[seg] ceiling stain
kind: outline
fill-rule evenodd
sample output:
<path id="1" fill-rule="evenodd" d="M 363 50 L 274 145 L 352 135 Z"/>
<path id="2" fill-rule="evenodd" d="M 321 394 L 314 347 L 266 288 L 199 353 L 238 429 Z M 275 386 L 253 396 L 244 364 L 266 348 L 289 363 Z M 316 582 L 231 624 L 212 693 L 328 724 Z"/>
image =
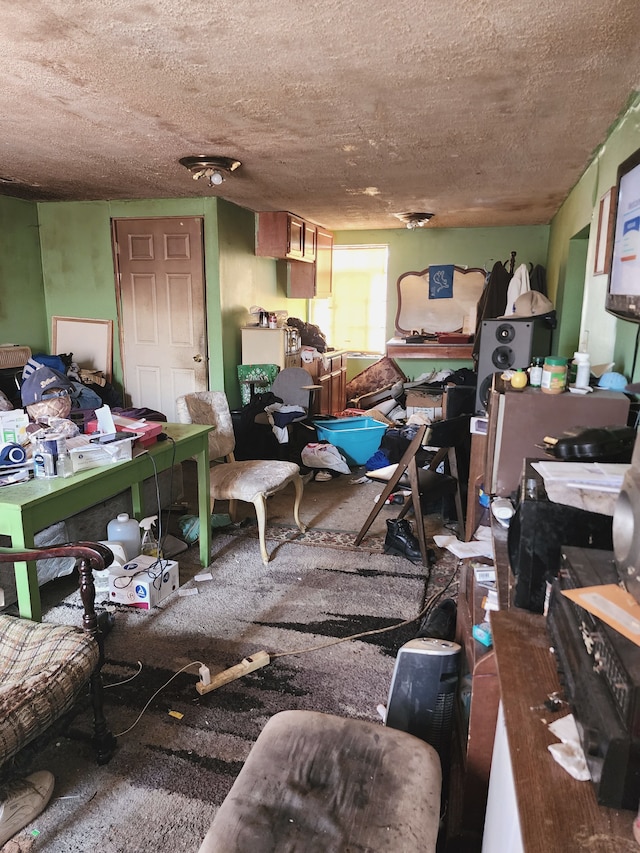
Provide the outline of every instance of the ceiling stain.
<path id="1" fill-rule="evenodd" d="M 325 0 L 321 5 L 269 0 L 256 6 L 252 0 L 165 0 L 161 3 L 110 0 L 97 4 L 92 0 L 25 0 L 19 4 L 2 0 L 0 173 L 13 181 L 0 185 L 0 194 L 35 200 L 77 200 L 171 198 L 217 195 L 253 211 L 287 209 L 334 230 L 403 228 L 396 212 L 427 209 L 435 213 L 429 228 L 548 224 L 640 83 L 640 4 L 635 0 L 619 0 L 605 10 L 600 0 L 539 0 L 534 5 L 523 0 L 430 0 L 395 0 L 392 10 L 380 0 Z M 244 165 L 217 188 L 193 180 L 178 160 L 199 153 L 237 158 Z"/>

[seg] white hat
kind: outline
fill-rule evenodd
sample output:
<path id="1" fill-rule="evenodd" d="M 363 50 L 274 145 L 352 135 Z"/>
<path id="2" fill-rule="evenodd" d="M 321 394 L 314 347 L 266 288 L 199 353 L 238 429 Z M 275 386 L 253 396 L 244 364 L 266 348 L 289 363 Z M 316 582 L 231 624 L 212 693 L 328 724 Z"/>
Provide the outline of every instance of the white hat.
<path id="1" fill-rule="evenodd" d="M 515 301 L 513 313 L 503 315 L 503 318 L 523 318 L 544 315 L 554 311 L 554 307 L 552 302 L 548 298 L 538 291 L 534 290 L 530 290 L 520 295 Z"/>

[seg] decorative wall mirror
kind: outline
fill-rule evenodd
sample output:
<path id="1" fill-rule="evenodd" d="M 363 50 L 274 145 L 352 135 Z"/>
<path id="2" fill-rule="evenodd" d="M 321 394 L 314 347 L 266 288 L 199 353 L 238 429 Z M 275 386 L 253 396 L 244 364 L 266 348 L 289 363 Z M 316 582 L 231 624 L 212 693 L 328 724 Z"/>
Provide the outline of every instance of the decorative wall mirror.
<path id="1" fill-rule="evenodd" d="M 442 332 L 458 332 L 469 329 L 472 335 L 475 329 L 476 307 L 485 286 L 486 272 L 481 268 L 466 268 L 454 265 L 433 265 L 420 272 L 413 271 L 402 274 L 397 281 L 397 311 L 395 325 L 397 334 L 403 337 L 415 331 L 431 334 Z"/>

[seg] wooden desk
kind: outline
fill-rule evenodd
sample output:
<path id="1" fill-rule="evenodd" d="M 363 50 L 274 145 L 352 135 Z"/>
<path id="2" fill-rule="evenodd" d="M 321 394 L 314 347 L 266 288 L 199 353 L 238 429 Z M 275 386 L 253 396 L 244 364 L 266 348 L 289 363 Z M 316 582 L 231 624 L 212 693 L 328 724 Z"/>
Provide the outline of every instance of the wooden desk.
<path id="1" fill-rule="evenodd" d="M 564 715 L 568 709 L 553 715 L 543 705 L 549 694 L 560 690 L 555 659 L 552 653 L 543 616 L 519 610 L 493 612 L 491 620 L 509 759 L 505 768 L 496 756 L 503 733 L 498 724 L 485 828 L 483 851 L 505 850 L 538 853 L 557 851 L 564 853 L 618 853 L 635 849 L 631 828 L 635 812 L 598 807 L 592 783 L 574 780 L 552 757 L 546 746 L 558 740 L 548 731 L 547 724 Z M 515 821 L 512 843 L 507 843 L 510 817 Z M 504 785 L 510 763 L 514 785 Z M 515 814 L 511 814 L 507 804 L 515 793 Z"/>
<path id="2" fill-rule="evenodd" d="M 209 470 L 208 435 L 212 427 L 199 425 L 163 424 L 163 431 L 169 438 L 150 447 L 148 451 L 128 461 L 79 472 L 69 478 L 33 479 L 27 482 L 4 487 L 0 491 L 0 533 L 11 536 L 12 548 L 33 548 L 35 533 L 56 522 L 62 520 L 127 489 L 131 490 L 134 516 L 142 518 L 142 484 L 145 479 L 191 457 L 197 457 L 198 505 L 200 524 L 200 558 L 203 566 L 209 566 L 211 547 Z M 17 563 L 15 569 L 19 612 L 21 617 L 41 621 L 41 603 L 35 563 Z"/>

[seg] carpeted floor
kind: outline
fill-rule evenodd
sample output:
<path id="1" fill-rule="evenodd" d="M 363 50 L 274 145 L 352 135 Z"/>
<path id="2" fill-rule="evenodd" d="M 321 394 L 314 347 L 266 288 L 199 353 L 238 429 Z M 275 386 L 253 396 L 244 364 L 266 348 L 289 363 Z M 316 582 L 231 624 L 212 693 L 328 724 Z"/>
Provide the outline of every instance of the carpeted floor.
<path id="1" fill-rule="evenodd" d="M 382 509 L 362 547 L 354 548 L 353 540 L 382 486 L 356 482 L 359 472 L 327 483 L 308 482 L 301 514 L 311 530 L 303 536 L 291 522 L 292 493 L 270 498 L 268 544 L 273 559 L 266 568 L 260 560 L 255 523 L 249 522 L 215 534 L 212 552 L 211 579 L 198 581 L 197 545 L 178 556 L 182 589 L 198 591 L 188 596 L 174 594 L 149 612 L 116 605 L 116 625 L 106 640 L 106 710 L 110 727 L 118 736 L 118 749 L 108 766 L 96 767 L 89 745 L 62 738 L 46 747 L 37 764 L 55 773 L 56 785 L 52 801 L 43 814 L 18 837 L 23 849 L 51 853 L 85 853 L 95 846 L 103 853 L 195 852 L 264 723 L 275 711 L 293 708 L 310 709 L 381 722 L 375 707 L 385 702 L 398 648 L 417 633 L 418 623 L 340 643 L 343 638 L 415 619 L 429 598 L 439 592 L 456 597 L 457 561 L 442 551 L 429 575 L 423 566 L 381 553 L 386 519 L 397 514 L 397 506 Z M 261 649 L 273 656 L 269 665 L 202 697 L 195 690 L 198 666 L 191 662 L 205 662 L 214 675 Z M 47 608 L 45 622 L 80 624 L 79 597 L 74 591 Z M 429 517 L 427 528 L 431 534 L 441 526 L 441 519 Z"/>

